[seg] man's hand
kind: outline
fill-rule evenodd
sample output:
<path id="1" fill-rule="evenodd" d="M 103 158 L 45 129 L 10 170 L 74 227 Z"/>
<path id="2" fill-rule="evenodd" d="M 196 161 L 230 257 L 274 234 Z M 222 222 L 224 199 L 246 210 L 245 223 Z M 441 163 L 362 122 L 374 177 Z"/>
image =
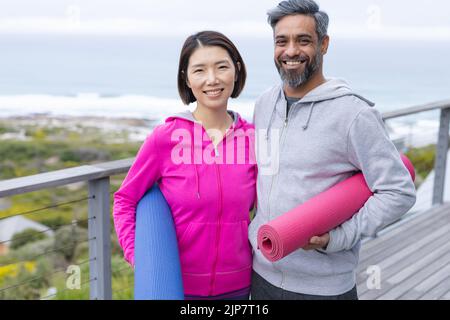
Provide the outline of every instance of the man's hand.
<path id="1" fill-rule="evenodd" d="M 330 239 L 329 233 L 327 233 L 321 236 L 315 236 L 311 238 L 309 244 L 303 247 L 302 249 L 306 250 L 325 249 Z"/>

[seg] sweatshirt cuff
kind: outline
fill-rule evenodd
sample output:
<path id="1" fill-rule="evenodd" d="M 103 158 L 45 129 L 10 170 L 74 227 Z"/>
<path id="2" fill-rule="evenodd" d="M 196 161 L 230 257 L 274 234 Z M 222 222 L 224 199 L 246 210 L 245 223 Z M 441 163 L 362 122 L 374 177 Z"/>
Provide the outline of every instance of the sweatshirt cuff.
<path id="1" fill-rule="evenodd" d="M 134 268 L 135 264 L 134 259 L 134 255 L 128 255 L 130 256 L 125 256 L 124 258 L 127 263 L 132 267 Z"/>
<path id="2" fill-rule="evenodd" d="M 333 253 L 338 252 L 343 250 L 341 243 L 341 234 L 337 228 L 330 230 L 329 233 L 330 238 L 327 246 L 326 249 L 321 249 L 319 250 L 325 253 Z"/>

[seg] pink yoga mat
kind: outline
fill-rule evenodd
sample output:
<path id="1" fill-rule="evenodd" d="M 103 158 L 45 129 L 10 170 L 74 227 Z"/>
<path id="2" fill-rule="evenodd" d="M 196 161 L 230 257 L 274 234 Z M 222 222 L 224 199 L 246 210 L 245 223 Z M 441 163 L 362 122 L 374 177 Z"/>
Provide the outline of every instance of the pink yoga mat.
<path id="1" fill-rule="evenodd" d="M 362 173 L 359 173 L 337 184 L 326 191 L 310 199 L 301 205 L 271 221 L 263 225 L 259 228 L 257 237 L 259 249 L 266 258 L 271 261 L 276 261 L 281 259 L 294 251 L 307 245 L 312 237 L 322 235 L 348 220 L 363 207 L 365 203 L 373 194 L 367 185 Z M 415 173 L 413 165 L 406 156 L 401 155 L 403 162 L 410 173 L 413 180 L 415 179 Z"/>

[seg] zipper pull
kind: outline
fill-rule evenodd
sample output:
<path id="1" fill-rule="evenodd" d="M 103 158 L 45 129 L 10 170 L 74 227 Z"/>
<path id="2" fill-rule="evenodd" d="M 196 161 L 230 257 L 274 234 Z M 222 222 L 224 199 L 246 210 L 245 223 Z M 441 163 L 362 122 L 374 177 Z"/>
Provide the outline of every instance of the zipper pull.
<path id="1" fill-rule="evenodd" d="M 217 148 L 217 146 L 214 146 L 215 157 L 218 157 L 219 156 L 219 152 Z"/>
<path id="2" fill-rule="evenodd" d="M 284 122 L 284 126 L 287 127 L 288 122 L 288 118 L 286 117 Z"/>

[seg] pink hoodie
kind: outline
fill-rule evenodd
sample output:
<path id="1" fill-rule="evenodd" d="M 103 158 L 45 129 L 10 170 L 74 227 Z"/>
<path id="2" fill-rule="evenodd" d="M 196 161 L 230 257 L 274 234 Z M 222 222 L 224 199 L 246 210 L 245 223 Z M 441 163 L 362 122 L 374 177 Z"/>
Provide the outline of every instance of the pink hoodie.
<path id="1" fill-rule="evenodd" d="M 148 189 L 157 182 L 171 209 L 176 228 L 185 295 L 212 296 L 240 289 L 250 285 L 252 262 L 252 250 L 248 240 L 249 213 L 256 202 L 256 165 L 254 157 L 254 127 L 235 113 L 233 126 L 215 149 L 204 129 L 193 117 L 189 111 L 169 118 L 149 135 L 139 151 L 134 162 L 120 188 L 114 195 L 114 222 L 119 242 L 124 251 L 125 259 L 134 266 L 135 214 L 137 204 Z"/>

